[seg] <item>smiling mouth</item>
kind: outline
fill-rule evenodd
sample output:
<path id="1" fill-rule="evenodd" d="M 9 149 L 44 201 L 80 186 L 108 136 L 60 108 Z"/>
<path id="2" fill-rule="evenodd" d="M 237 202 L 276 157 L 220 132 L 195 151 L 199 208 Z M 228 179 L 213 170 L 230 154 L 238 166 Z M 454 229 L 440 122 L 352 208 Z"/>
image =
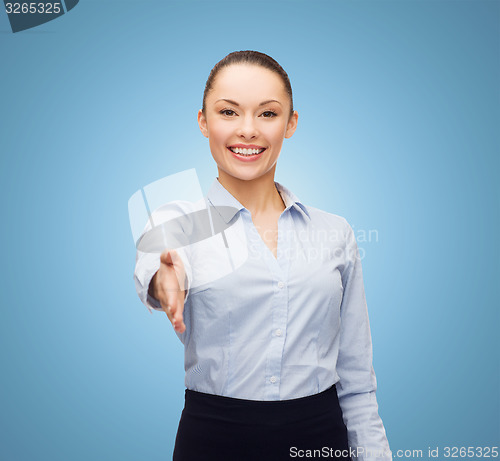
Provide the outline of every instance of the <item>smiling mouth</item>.
<path id="1" fill-rule="evenodd" d="M 261 153 L 266 149 L 264 148 L 257 149 L 249 148 L 242 148 L 228 147 L 229 150 L 234 153 L 239 155 L 246 156 L 252 156 L 257 155 Z"/>

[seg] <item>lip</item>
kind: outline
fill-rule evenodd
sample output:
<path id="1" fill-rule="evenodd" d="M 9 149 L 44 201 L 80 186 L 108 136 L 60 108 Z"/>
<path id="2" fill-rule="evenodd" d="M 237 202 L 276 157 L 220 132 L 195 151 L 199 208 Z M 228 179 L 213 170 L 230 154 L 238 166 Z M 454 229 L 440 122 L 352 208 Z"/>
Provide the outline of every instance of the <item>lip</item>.
<path id="1" fill-rule="evenodd" d="M 231 154 L 234 158 L 242 162 L 253 162 L 259 159 L 265 151 L 266 149 L 260 153 L 255 155 L 249 156 L 248 157 L 237 154 L 231 151 L 228 146 L 227 150 L 231 153 Z M 255 148 L 257 149 L 262 147 L 246 147 L 249 148 Z M 239 147 L 242 145 L 236 145 L 234 146 L 230 146 L 233 147 Z"/>
<path id="2" fill-rule="evenodd" d="M 263 146 L 253 145 L 254 144 L 249 145 L 241 144 L 233 144 L 235 145 L 230 145 L 227 147 L 237 148 L 256 149 L 264 149 L 264 147 Z"/>

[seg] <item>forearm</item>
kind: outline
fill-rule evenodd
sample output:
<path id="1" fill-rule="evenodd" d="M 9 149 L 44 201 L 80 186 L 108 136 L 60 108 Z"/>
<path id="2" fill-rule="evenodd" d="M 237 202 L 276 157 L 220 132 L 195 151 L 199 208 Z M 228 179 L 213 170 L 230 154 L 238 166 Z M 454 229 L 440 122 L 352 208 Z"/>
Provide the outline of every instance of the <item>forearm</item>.
<path id="1" fill-rule="evenodd" d="M 384 426 L 378 412 L 378 406 L 376 398 L 376 391 L 372 390 L 365 392 L 356 392 L 345 389 L 338 383 L 339 402 L 342 410 L 343 416 L 348 432 L 348 441 L 357 461 L 372 461 L 379 460 L 390 461 L 392 457 Z"/>
<path id="2" fill-rule="evenodd" d="M 378 413 L 378 406 L 376 398 L 377 381 L 372 364 L 372 344 L 369 320 L 364 288 L 361 263 L 357 246 L 352 229 L 349 225 L 346 234 L 346 261 L 342 275 L 344 289 L 341 307 L 341 323 L 339 353 L 337 361 L 337 372 L 340 379 L 338 383 L 338 391 L 339 401 L 348 432 L 348 438 L 350 446 L 355 451 L 354 455 L 359 461 L 391 460 L 392 456 L 382 421 Z"/>

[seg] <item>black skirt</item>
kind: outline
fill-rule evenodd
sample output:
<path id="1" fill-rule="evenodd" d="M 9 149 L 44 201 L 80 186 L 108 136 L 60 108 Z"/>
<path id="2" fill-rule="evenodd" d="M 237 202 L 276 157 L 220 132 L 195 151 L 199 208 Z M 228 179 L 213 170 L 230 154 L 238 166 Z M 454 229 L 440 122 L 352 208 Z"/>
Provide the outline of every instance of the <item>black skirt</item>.
<path id="1" fill-rule="evenodd" d="M 318 394 L 296 399 L 276 401 L 260 401 L 239 399 L 203 393 L 186 389 L 185 394 L 185 405 L 182 412 L 176 438 L 173 457 L 173 461 L 275 461 L 305 458 L 336 459 L 350 460 L 346 427 L 343 420 L 335 385 Z"/>

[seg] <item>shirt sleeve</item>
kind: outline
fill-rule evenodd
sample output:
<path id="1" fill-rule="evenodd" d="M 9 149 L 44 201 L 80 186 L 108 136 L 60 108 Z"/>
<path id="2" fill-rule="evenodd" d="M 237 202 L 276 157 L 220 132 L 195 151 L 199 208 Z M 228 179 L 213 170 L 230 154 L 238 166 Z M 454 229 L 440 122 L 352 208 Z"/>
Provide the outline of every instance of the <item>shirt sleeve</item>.
<path id="1" fill-rule="evenodd" d="M 144 252 L 137 249 L 136 256 L 136 263 L 133 277 L 138 295 L 143 304 L 147 307 L 151 314 L 155 309 L 164 312 L 158 300 L 149 295 L 149 286 L 153 277 L 160 267 L 160 252 Z M 165 205 L 160 209 L 152 213 L 152 218 L 147 224 L 141 236 L 153 228 L 149 222 L 154 222 L 158 225 L 181 214 L 178 207 Z M 186 294 L 184 302 L 186 303 L 189 296 L 189 288 L 191 284 L 192 273 L 188 255 L 188 247 L 175 248 L 183 263 L 186 275 L 187 286 L 186 290 Z"/>
<path id="2" fill-rule="evenodd" d="M 392 456 L 382 421 L 378 413 L 378 406 L 376 398 L 376 378 L 372 363 L 372 342 L 359 253 L 353 230 L 346 221 L 345 242 L 345 262 L 342 273 L 343 296 L 340 311 L 341 322 L 339 354 L 337 364 L 337 371 L 340 380 L 337 384 L 337 391 L 341 408 L 348 433 L 348 441 L 355 459 L 362 461 L 392 460 Z"/>

